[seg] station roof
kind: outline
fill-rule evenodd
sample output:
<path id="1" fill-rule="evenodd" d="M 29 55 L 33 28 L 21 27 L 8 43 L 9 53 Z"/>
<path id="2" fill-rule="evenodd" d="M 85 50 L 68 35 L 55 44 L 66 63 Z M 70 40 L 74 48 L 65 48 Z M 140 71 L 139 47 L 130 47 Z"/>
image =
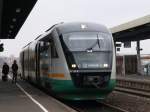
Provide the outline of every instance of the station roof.
<path id="1" fill-rule="evenodd" d="M 14 39 L 16 36 L 21 27 L 25 21 L 30 12 L 35 4 L 37 0 L 0 0 L 0 39 Z"/>
<path id="2" fill-rule="evenodd" d="M 110 30 L 112 33 L 115 41 L 125 42 L 126 41 L 136 41 L 141 40 L 150 39 L 150 15 L 148 15 L 143 17 L 142 17 L 132 21 L 116 26 L 112 28 L 110 28 Z"/>

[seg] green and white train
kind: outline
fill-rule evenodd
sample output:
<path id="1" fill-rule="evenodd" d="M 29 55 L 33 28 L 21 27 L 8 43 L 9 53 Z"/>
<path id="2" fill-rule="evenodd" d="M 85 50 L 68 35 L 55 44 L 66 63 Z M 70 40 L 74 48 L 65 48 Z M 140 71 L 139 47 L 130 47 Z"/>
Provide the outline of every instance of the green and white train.
<path id="1" fill-rule="evenodd" d="M 40 86 L 49 90 L 53 93 L 58 97 L 65 99 L 72 100 L 92 100 L 103 99 L 114 89 L 116 80 L 116 63 L 115 50 L 114 43 L 112 35 L 106 27 L 102 25 L 93 23 L 78 22 L 76 23 L 62 23 L 54 25 L 43 34 L 37 37 L 36 39 L 25 46 L 20 54 L 20 59 L 22 71 L 22 77 Z"/>

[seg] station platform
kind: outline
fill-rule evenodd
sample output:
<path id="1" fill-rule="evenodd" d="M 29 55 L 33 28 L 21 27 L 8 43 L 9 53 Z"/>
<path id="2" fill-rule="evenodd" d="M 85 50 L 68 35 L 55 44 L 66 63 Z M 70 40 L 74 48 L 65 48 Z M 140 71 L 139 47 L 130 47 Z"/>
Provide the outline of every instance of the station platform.
<path id="1" fill-rule="evenodd" d="M 124 75 L 117 75 L 117 78 L 120 79 L 127 79 L 141 81 L 149 81 L 150 83 L 150 75 L 148 76 L 149 75 L 145 75 L 131 74 L 130 75 L 128 74 Z"/>
<path id="2" fill-rule="evenodd" d="M 1 79 L 1 73 L 0 75 L 0 112 L 75 112 L 73 109 L 63 104 L 49 95 L 46 94 L 40 90 L 36 88 L 24 81 L 19 79 L 17 83 L 15 85 L 13 82 L 13 85 L 10 78 L 7 82 L 3 82 Z"/>

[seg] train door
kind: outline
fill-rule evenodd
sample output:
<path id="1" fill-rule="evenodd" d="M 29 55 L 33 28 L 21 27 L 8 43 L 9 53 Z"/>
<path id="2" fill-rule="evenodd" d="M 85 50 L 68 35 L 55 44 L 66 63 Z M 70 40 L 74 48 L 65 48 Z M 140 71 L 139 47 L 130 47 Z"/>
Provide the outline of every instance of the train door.
<path id="1" fill-rule="evenodd" d="M 52 66 L 51 53 L 51 43 L 49 41 L 48 45 L 49 43 L 49 46 L 47 50 L 47 56 L 48 54 L 47 60 L 48 64 L 47 62 L 48 66 L 48 71 L 47 76 L 46 74 L 47 79 L 45 83 L 45 87 L 49 89 L 51 86 L 51 80 L 49 76 L 50 75 L 52 70 Z"/>
<path id="2" fill-rule="evenodd" d="M 40 76 L 40 43 L 37 43 L 35 50 L 36 58 L 36 80 L 38 85 L 42 84 L 41 83 Z"/>
<path id="3" fill-rule="evenodd" d="M 25 77 L 27 78 L 28 81 L 29 79 L 29 74 L 30 70 L 29 66 L 30 66 L 29 53 L 29 46 L 27 49 L 27 65 L 28 63 L 27 68 L 27 73 Z"/>
<path id="4" fill-rule="evenodd" d="M 148 75 L 150 75 L 150 64 L 148 64 L 147 71 L 148 71 Z"/>
<path id="5" fill-rule="evenodd" d="M 50 59 L 51 56 L 49 52 L 50 52 L 50 43 L 46 41 L 47 42 L 41 41 L 40 44 L 40 48 L 39 59 L 40 57 L 39 62 L 40 74 L 40 78 L 41 84 L 42 86 L 46 86 L 49 74 L 51 62 L 50 60 L 51 58 Z"/>
<path id="6" fill-rule="evenodd" d="M 25 65 L 24 60 L 24 52 L 22 52 L 22 57 L 20 58 L 22 58 L 21 62 L 22 68 L 22 76 L 20 77 L 24 78 L 25 77 L 24 74 L 24 63 Z"/>

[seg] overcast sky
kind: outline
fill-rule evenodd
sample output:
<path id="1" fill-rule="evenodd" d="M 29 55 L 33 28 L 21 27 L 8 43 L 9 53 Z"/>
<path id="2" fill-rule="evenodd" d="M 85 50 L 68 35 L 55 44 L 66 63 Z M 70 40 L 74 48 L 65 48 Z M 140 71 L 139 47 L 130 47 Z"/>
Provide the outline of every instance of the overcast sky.
<path id="1" fill-rule="evenodd" d="M 19 56 L 19 52 L 21 51 L 21 48 L 31 41 L 35 39 L 38 35 L 42 33 L 47 29 L 54 24 L 61 22 L 83 21 L 92 22 L 103 24 L 109 28 L 129 21 L 143 16 L 148 15 L 150 14 L 150 0 L 38 0 L 37 4 L 36 4 L 25 23 L 19 32 L 15 40 L 2 40 L 4 43 L 5 50 L 2 54 L 1 52 L 0 55 L 7 56 L 13 55 L 15 56 Z M 145 42 L 141 42 L 143 50 L 142 53 L 146 54 L 150 54 L 150 50 L 148 44 L 150 44 L 150 40 Z M 133 43 L 133 48 L 131 49 L 121 49 L 121 53 L 127 53 L 131 54 L 136 53 L 135 49 L 135 45 Z"/>

